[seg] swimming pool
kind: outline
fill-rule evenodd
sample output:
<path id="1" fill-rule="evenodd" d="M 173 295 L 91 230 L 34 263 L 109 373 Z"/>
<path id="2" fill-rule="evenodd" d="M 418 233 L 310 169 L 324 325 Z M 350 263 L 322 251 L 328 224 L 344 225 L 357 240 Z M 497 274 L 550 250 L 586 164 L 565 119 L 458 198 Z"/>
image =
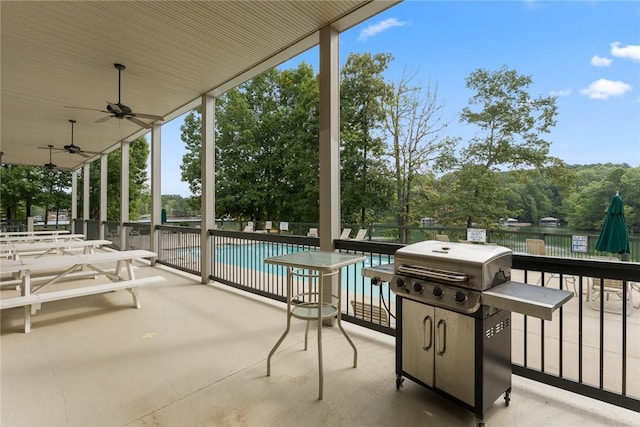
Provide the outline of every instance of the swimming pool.
<path id="1" fill-rule="evenodd" d="M 265 258 L 280 255 L 305 251 L 313 251 L 318 249 L 311 247 L 301 246 L 272 242 L 252 242 L 237 244 L 232 243 L 216 245 L 214 256 L 215 263 L 221 263 L 229 266 L 242 268 L 248 270 L 282 276 L 286 276 L 286 268 L 282 266 L 277 266 L 263 263 Z M 377 286 L 372 286 L 370 279 L 361 275 L 361 268 L 371 266 L 371 259 L 367 257 L 365 261 L 342 268 L 342 291 L 367 295 L 371 295 L 372 287 L 374 296 L 378 294 L 381 289 L 387 295 L 387 284 L 383 284 L 381 288 Z M 200 248 L 190 248 L 191 257 L 200 257 Z M 394 262 L 385 260 L 384 263 Z"/>

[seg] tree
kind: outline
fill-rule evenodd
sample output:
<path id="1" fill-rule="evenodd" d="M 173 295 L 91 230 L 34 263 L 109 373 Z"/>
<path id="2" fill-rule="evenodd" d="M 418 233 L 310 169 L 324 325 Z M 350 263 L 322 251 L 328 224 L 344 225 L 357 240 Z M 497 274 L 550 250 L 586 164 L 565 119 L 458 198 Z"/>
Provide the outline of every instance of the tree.
<path id="1" fill-rule="evenodd" d="M 383 216 L 390 207 L 389 200 L 393 200 L 393 190 L 387 163 L 383 159 L 386 148 L 382 135 L 385 122 L 385 113 L 384 104 L 391 95 L 391 87 L 385 82 L 383 74 L 392 58 L 391 54 L 383 53 L 374 55 L 367 54 L 350 54 L 341 72 L 341 84 L 340 88 L 341 104 L 341 171 L 342 221 L 347 222 L 360 222 L 363 226 L 367 221 L 367 209 L 372 218 Z"/>
<path id="2" fill-rule="evenodd" d="M 143 194 L 147 186 L 147 163 L 149 155 L 149 145 L 144 137 L 139 137 L 130 143 L 129 148 L 129 216 L 132 221 L 139 218 L 140 204 L 144 199 Z M 120 219 L 121 183 L 121 150 L 117 149 L 108 154 L 107 165 L 107 220 L 116 221 Z M 100 214 L 100 162 L 94 162 L 90 169 L 90 215 L 90 219 L 98 219 Z M 80 177 L 78 184 L 79 190 L 79 208 L 81 213 L 84 199 L 82 192 L 84 188 L 83 181 L 85 177 Z"/>
<path id="3" fill-rule="evenodd" d="M 625 206 L 625 219 L 628 226 L 634 229 L 640 228 L 640 167 L 632 168 L 627 165 L 607 165 L 590 165 L 577 168 L 578 182 L 573 192 L 565 199 L 564 203 L 567 207 L 567 220 L 570 227 L 591 230 L 600 228 L 604 220 L 606 210 L 612 198 L 618 191 L 623 198 Z"/>
<path id="4" fill-rule="evenodd" d="M 443 137 L 443 132 L 447 125 L 442 118 L 443 104 L 438 101 L 438 88 L 437 84 L 432 88 L 430 84 L 424 89 L 420 85 L 412 86 L 412 81 L 415 74 L 407 74 L 406 69 L 398 83 L 391 85 L 392 93 L 385 103 L 386 116 L 385 129 L 391 139 L 390 156 L 392 160 L 395 180 L 397 204 L 396 220 L 399 227 L 399 239 L 401 243 L 409 241 L 409 230 L 405 227 L 418 220 L 412 216 L 412 202 L 415 195 L 420 194 L 426 197 L 424 189 L 416 185 L 418 177 L 426 175 L 434 176 L 433 171 L 435 161 L 442 155 L 452 156 L 456 141 Z"/>
<path id="5" fill-rule="evenodd" d="M 0 169 L 0 198 L 5 214 L 8 219 L 14 219 L 31 216 L 32 207 L 42 201 L 43 194 L 42 189 L 47 187 L 54 176 L 49 174 L 47 168 L 29 166 L 9 165 L 3 165 Z"/>
<path id="6" fill-rule="evenodd" d="M 41 187 L 37 203 L 45 208 L 45 213 L 44 218 L 45 224 L 48 223 L 48 216 L 49 212 L 56 211 L 56 224 L 58 223 L 61 209 L 69 210 L 71 206 L 70 190 L 71 188 L 71 172 L 62 170 L 51 170 L 44 168 L 40 168 L 42 173 Z"/>
<path id="7" fill-rule="evenodd" d="M 295 69 L 282 71 L 273 69 L 225 93 L 216 99 L 216 215 L 255 220 L 275 218 L 291 221 L 317 222 L 319 214 L 318 201 L 318 81 L 309 65 L 302 63 Z M 201 126 L 200 111 L 196 110 L 188 115 L 182 128 L 182 137 L 187 149 L 181 167 L 182 179 L 188 183 L 198 202 L 201 190 L 200 173 Z"/>
<path id="8" fill-rule="evenodd" d="M 544 171 L 559 182 L 567 176 L 565 163 L 549 155 L 550 142 L 542 138 L 556 123 L 557 108 L 555 97 L 532 98 L 527 90 L 533 82 L 530 76 L 519 75 L 516 71 L 504 67 L 492 73 L 480 68 L 466 78 L 466 87 L 476 92 L 469 100 L 470 105 L 462 110 L 460 121 L 479 128 L 479 133 L 470 139 L 468 145 L 460 150 L 451 191 L 447 192 L 448 203 L 452 208 L 452 220 L 466 223 L 467 228 L 475 224 L 486 227 L 512 215 L 506 204 L 507 190 L 500 186 L 498 174 L 501 170 L 512 170 L 526 168 L 533 168 Z M 479 110 L 471 109 L 477 105 Z"/>

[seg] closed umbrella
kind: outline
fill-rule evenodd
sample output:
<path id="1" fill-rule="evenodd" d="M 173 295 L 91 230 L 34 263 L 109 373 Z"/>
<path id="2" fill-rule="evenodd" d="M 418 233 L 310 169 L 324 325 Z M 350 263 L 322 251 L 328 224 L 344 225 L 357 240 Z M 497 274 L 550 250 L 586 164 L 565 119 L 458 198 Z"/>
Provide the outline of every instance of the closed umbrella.
<path id="1" fill-rule="evenodd" d="M 617 191 L 607 210 L 607 214 L 598 240 L 595 247 L 597 251 L 607 252 L 620 255 L 621 260 L 628 260 L 630 251 L 630 247 L 628 231 L 624 216 L 623 207 L 624 209 L 623 200 Z"/>

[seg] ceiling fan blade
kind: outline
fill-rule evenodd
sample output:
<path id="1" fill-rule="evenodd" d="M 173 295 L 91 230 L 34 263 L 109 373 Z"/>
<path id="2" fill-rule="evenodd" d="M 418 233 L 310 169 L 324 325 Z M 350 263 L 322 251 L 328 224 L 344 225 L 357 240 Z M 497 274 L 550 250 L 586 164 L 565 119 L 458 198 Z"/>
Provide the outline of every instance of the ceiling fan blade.
<path id="1" fill-rule="evenodd" d="M 137 119 L 137 118 L 130 116 L 126 116 L 126 119 L 143 127 L 147 129 L 150 129 L 152 126 L 153 125 L 149 124 Z"/>
<path id="2" fill-rule="evenodd" d="M 160 116 L 152 115 L 148 114 L 136 113 L 131 113 L 129 116 L 141 118 L 149 119 L 157 121 L 164 121 L 164 118 Z"/>
<path id="3" fill-rule="evenodd" d="M 111 116 L 107 116 L 97 120 L 95 123 L 101 123 L 106 121 L 115 116 L 109 115 Z"/>
<path id="4" fill-rule="evenodd" d="M 64 106 L 64 108 L 80 109 L 82 110 L 95 111 L 102 112 L 107 114 L 111 113 L 109 111 L 98 109 L 82 107 L 70 106 Z"/>

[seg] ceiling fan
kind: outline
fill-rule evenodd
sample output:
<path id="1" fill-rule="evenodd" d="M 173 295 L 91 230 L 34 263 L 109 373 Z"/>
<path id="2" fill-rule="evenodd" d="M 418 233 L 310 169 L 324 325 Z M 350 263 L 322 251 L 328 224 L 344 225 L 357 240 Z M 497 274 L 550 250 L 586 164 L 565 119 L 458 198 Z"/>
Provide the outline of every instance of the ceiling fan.
<path id="1" fill-rule="evenodd" d="M 54 150 L 67 152 L 71 154 L 78 154 L 86 158 L 89 158 L 99 153 L 93 152 L 83 151 L 80 147 L 74 144 L 74 125 L 76 122 L 76 120 L 70 119 L 69 121 L 71 124 L 71 144 L 65 145 L 61 148 L 56 148 L 52 145 L 48 145 L 48 147 L 38 147 L 44 149 L 49 149 L 50 151 Z"/>
<path id="2" fill-rule="evenodd" d="M 71 154 L 79 154 L 84 157 L 87 158 L 99 153 L 92 152 L 88 152 L 84 151 L 78 146 L 74 144 L 74 125 L 76 122 L 76 120 L 70 119 L 69 121 L 71 124 L 71 144 L 63 146 L 63 149 Z"/>
<path id="3" fill-rule="evenodd" d="M 53 145 L 48 145 L 48 148 L 50 152 L 50 159 L 49 163 L 45 163 L 44 166 L 46 168 L 50 170 L 55 170 L 57 167 L 57 165 L 52 163 L 52 151 L 54 147 Z"/>
<path id="4" fill-rule="evenodd" d="M 133 112 L 130 107 L 121 103 L 121 73 L 126 69 L 125 65 L 117 63 L 113 65 L 118 71 L 118 103 L 107 102 L 106 110 L 95 109 L 79 107 L 66 107 L 69 108 L 75 108 L 96 111 L 98 111 L 109 114 L 109 115 L 96 121 L 96 123 L 101 123 L 111 118 L 126 119 L 138 125 L 148 129 L 152 127 L 150 123 L 143 122 L 140 118 L 155 121 L 164 121 L 163 117 L 155 115 Z"/>

